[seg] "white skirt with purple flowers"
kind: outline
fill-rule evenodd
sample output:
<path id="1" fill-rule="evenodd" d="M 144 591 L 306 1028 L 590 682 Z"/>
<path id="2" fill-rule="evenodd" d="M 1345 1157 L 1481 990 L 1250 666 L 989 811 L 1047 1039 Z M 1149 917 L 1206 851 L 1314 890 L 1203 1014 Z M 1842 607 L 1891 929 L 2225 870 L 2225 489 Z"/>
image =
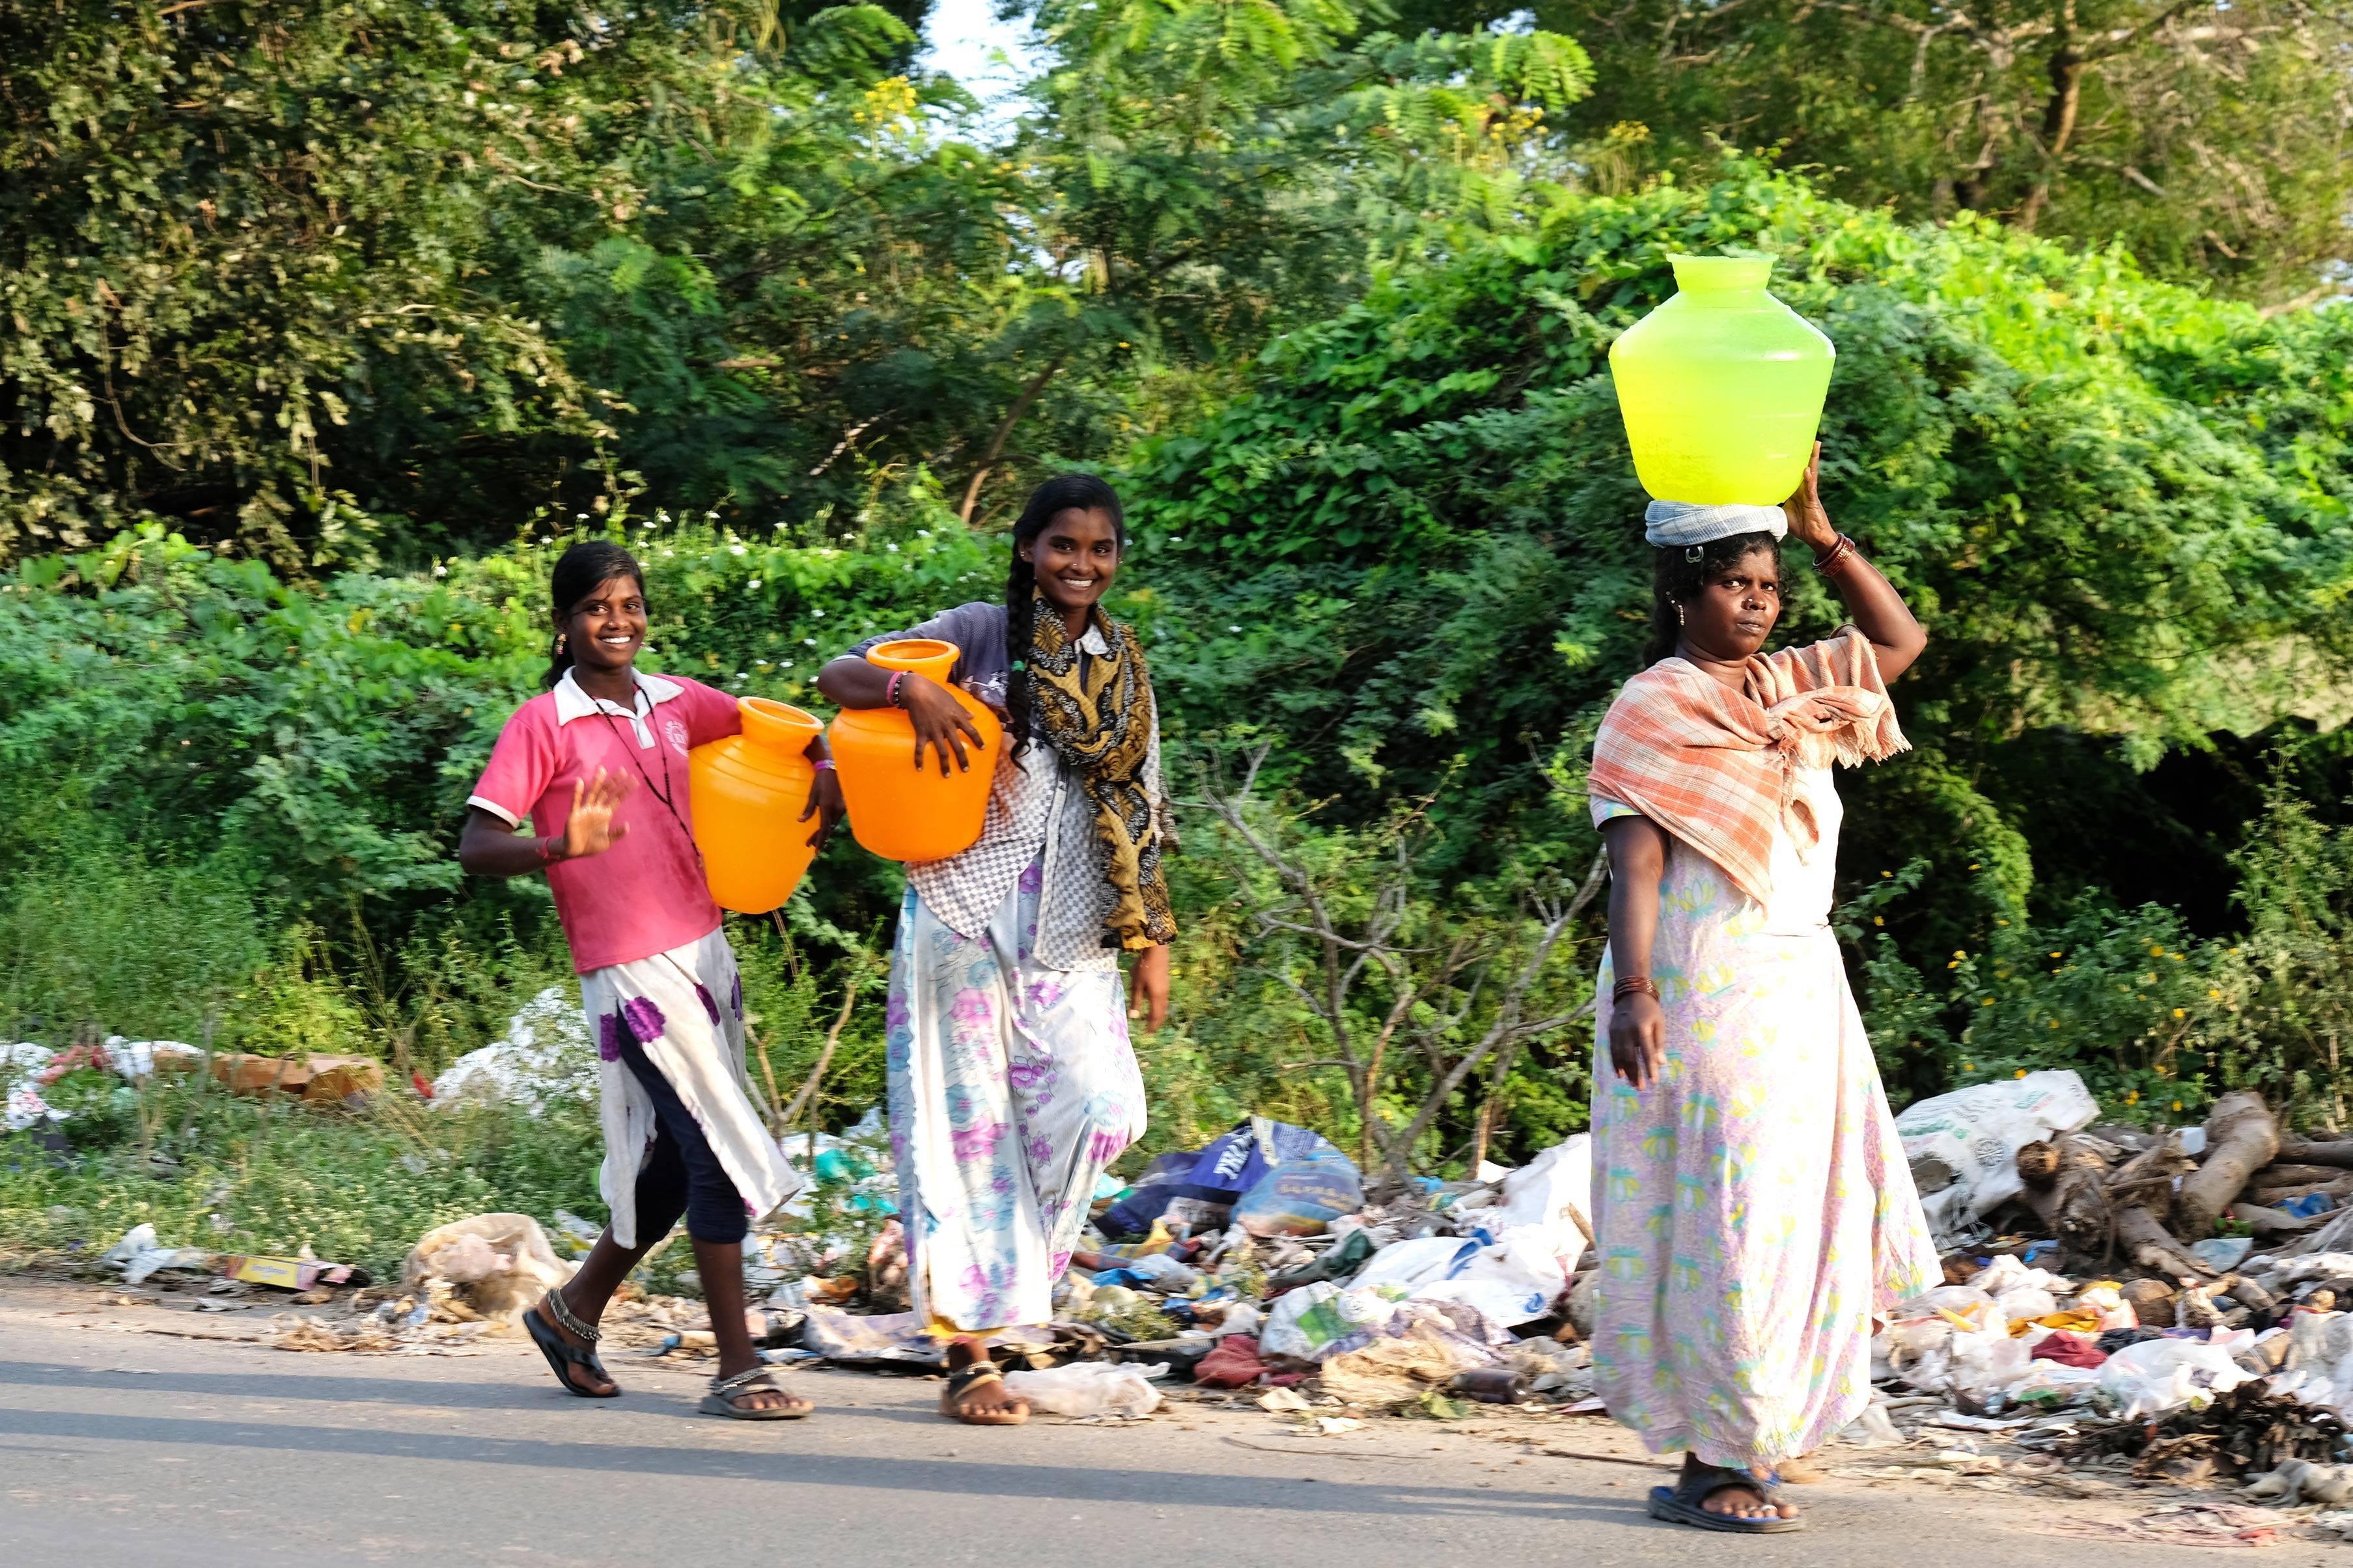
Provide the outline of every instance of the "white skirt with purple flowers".
<path id="1" fill-rule="evenodd" d="M 721 927 L 696 942 L 652 957 L 596 969 L 580 976 L 584 1013 L 599 1054 L 605 1155 L 599 1177 L 615 1241 L 624 1247 L 638 1247 L 635 1195 L 639 1173 L 653 1146 L 658 1128 L 652 1101 L 619 1054 L 623 1031 L 635 1039 L 687 1107 L 756 1221 L 790 1196 L 801 1184 L 752 1101 L 746 1073 L 743 994 L 737 964 Z"/>
<path id="2" fill-rule="evenodd" d="M 980 934 L 967 938 L 938 918 L 910 886 L 899 923 L 886 1018 L 889 1115 L 911 1259 L 913 1305 L 936 1332 L 977 1332 L 1050 1321 L 1051 1293 L 1087 1221 L 1098 1176 L 1145 1129 L 1145 1092 L 1127 1029 L 1122 977 L 1117 970 L 1060 971 L 1040 966 L 1034 956 L 1042 866 L 1033 861 Z"/>

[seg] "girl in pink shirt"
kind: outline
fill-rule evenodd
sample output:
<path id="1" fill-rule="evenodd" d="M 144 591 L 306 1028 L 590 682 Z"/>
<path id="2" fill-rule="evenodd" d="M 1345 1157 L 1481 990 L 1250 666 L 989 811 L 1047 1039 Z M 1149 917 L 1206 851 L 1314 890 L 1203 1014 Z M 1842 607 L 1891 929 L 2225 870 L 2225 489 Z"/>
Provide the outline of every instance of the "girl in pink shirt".
<path id="1" fill-rule="evenodd" d="M 776 1384 L 750 1343 L 742 1295 L 742 1244 L 752 1218 L 774 1209 L 800 1184 L 748 1095 L 741 981 L 692 839 L 687 753 L 741 730 L 735 700 L 698 682 L 635 669 L 648 625 L 641 568 L 619 545 L 596 540 L 572 545 L 554 568 L 552 589 L 555 634 L 546 693 L 527 701 L 508 720 L 473 795 L 459 853 L 465 871 L 488 877 L 546 872 L 580 981 L 588 1026 L 598 1047 L 606 1150 L 600 1183 L 612 1219 L 572 1282 L 548 1295 L 523 1321 L 565 1389 L 586 1398 L 619 1394 L 594 1352 L 603 1310 L 629 1270 L 683 1216 L 691 1237 L 719 1354 L 719 1373 L 700 1406 L 707 1413 L 745 1419 L 797 1419 L 813 1407 Z M 809 807 L 820 846 L 840 814 L 840 798 L 821 737 L 808 748 L 820 771 Z M 517 833 L 528 816 L 534 837 Z"/>

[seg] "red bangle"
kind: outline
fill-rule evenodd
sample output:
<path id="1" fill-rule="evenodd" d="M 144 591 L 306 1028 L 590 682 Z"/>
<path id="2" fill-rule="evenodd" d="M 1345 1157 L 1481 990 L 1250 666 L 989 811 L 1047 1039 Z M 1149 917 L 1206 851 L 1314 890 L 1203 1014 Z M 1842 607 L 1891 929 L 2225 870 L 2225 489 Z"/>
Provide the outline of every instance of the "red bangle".
<path id="1" fill-rule="evenodd" d="M 560 858 L 556 851 L 560 849 L 563 842 L 560 836 L 549 835 L 541 838 L 536 846 L 543 867 L 557 863 Z"/>
<path id="2" fill-rule="evenodd" d="M 1851 537 L 1840 533 L 1831 550 L 1815 558 L 1814 564 L 1818 570 L 1828 575 L 1834 575 L 1845 569 L 1858 552 L 1858 546 Z"/>

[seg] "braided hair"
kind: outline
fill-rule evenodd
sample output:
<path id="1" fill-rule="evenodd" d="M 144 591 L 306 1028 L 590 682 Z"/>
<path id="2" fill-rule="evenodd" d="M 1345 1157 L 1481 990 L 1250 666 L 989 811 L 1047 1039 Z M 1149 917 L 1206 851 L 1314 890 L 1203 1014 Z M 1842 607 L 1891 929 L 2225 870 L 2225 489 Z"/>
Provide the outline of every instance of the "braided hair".
<path id="1" fill-rule="evenodd" d="M 1696 546 L 1658 546 L 1653 552 L 1653 603 L 1650 638 L 1642 652 L 1641 664 L 1645 668 L 1674 654 L 1683 627 L 1677 607 L 1696 598 L 1709 578 L 1734 569 L 1753 552 L 1763 551 L 1772 555 L 1778 571 L 1781 564 L 1778 541 L 1769 532 L 1760 531 L 1736 534 Z"/>
<path id="2" fill-rule="evenodd" d="M 619 544 L 602 540 L 586 540 L 571 544 L 557 562 L 552 573 L 551 597 L 556 629 L 551 644 L 549 668 L 543 677 L 543 687 L 552 690 L 575 662 L 563 629 L 578 605 L 606 581 L 625 576 L 635 580 L 643 594 L 644 574 L 637 559 Z"/>
<path id="3" fill-rule="evenodd" d="M 1034 688 L 1029 666 L 1035 630 L 1035 566 L 1022 552 L 1022 546 L 1036 542 L 1055 516 L 1068 510 L 1101 510 L 1111 518 L 1115 542 L 1124 552 L 1127 542 L 1122 505 L 1113 487 L 1092 473 L 1070 472 L 1050 479 L 1032 491 L 1014 528 L 1006 594 L 1008 675 L 1005 698 L 1009 731 L 1017 758 L 1027 751 L 1030 737 Z"/>

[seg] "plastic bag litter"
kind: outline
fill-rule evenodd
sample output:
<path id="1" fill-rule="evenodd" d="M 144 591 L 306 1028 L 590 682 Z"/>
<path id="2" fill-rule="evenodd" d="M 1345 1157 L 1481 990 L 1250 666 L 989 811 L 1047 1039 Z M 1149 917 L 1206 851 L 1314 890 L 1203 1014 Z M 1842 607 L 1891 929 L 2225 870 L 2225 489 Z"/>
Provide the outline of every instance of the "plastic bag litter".
<path id="1" fill-rule="evenodd" d="M 1402 1336 L 1377 1335 L 1365 1346 L 1326 1358 L 1318 1374 L 1324 1392 L 1350 1405 L 1366 1408 L 1383 1408 L 1417 1397 L 1432 1386 L 1443 1384 L 1464 1370 L 1493 1364 L 1493 1359 L 1424 1321 L 1413 1321 Z"/>
<path id="2" fill-rule="evenodd" d="M 1364 1199 L 1361 1175 L 1353 1161 L 1329 1142 L 1318 1137 L 1311 1148 L 1287 1156 L 1250 1187 L 1232 1205 L 1231 1221 L 1255 1237 L 1324 1235 L 1332 1221 L 1361 1209 Z"/>
<path id="3" fill-rule="evenodd" d="M 2024 1289 L 2037 1289 L 2052 1294 L 2064 1293 L 2070 1287 L 2066 1278 L 2024 1264 L 2015 1256 L 2004 1255 L 1994 1258 L 1968 1281 L 1968 1285 L 1997 1299 L 2009 1292 Z"/>
<path id="4" fill-rule="evenodd" d="M 1898 1304 L 1897 1314 L 1905 1317 L 1929 1316 L 1947 1310 L 1965 1316 L 1974 1308 L 1989 1307 L 1992 1303 L 1992 1295 L 1972 1284 L 1938 1286 Z"/>
<path id="5" fill-rule="evenodd" d="M 2022 1323 L 2046 1317 L 2057 1316 L 2060 1312 L 2058 1299 L 2049 1290 L 2033 1287 L 2021 1287 L 2000 1293 L 1995 1297 L 1993 1305 L 2010 1323 Z"/>
<path id="6" fill-rule="evenodd" d="M 1166 1375 L 1168 1368 L 1163 1363 L 1077 1362 L 1039 1371 L 1013 1371 L 1003 1376 L 1008 1391 L 1029 1403 L 1038 1412 L 1071 1418 L 1111 1416 L 1133 1418 L 1147 1415 L 1162 1403 L 1163 1396 L 1147 1380 Z"/>
<path id="7" fill-rule="evenodd" d="M 1584 1226 L 1590 1226 L 1592 1165 L 1590 1135 L 1581 1132 L 1541 1152 L 1533 1161 L 1503 1177 L 1502 1200 L 1490 1221 L 1502 1229 L 1537 1226 L 1554 1250 L 1574 1262 L 1587 1246 Z"/>
<path id="8" fill-rule="evenodd" d="M 2251 1374 L 2235 1363 L 2231 1349 L 2223 1345 L 2165 1338 L 2126 1346 L 2112 1353 L 2098 1373 L 2098 1387 L 2116 1401 L 2125 1420 L 2162 1414 L 2224 1392 L 2250 1380 Z"/>
<path id="9" fill-rule="evenodd" d="M 1102 1218 L 1106 1236 L 1141 1233 L 1179 1199 L 1192 1199 L 1215 1207 L 1234 1205 L 1271 1172 L 1323 1148 L 1339 1152 L 1310 1129 L 1253 1116 L 1192 1153 L 1166 1153 L 1155 1160 L 1131 1193 L 1113 1205 Z M 1359 1197 L 1339 1212 L 1351 1212 L 1361 1205 L 1361 1185 Z"/>
<path id="10" fill-rule="evenodd" d="M 1257 1341 L 1248 1334 L 1234 1334 L 1219 1339 L 1211 1352 L 1198 1363 L 1194 1374 L 1197 1385 L 1213 1388 L 1242 1387 L 1253 1382 L 1267 1370 L 1259 1352 Z"/>
<path id="11" fill-rule="evenodd" d="M 1569 1287 L 1568 1258 L 1555 1249 L 1544 1226 L 1529 1226 L 1505 1231 L 1492 1246 L 1477 1248 L 1470 1258 L 1461 1260 L 1446 1278 L 1416 1287 L 1410 1300 L 1460 1302 L 1476 1309 L 1487 1319 L 1505 1328 L 1545 1316 Z"/>
<path id="12" fill-rule="evenodd" d="M 403 1284 L 430 1299 L 436 1317 L 460 1321 L 485 1320 L 508 1327 L 518 1327 L 522 1314 L 550 1290 L 570 1280 L 575 1267 L 558 1259 L 538 1221 L 524 1214 L 497 1213 L 470 1216 L 427 1231 L 413 1247 L 403 1265 Z"/>
<path id="13" fill-rule="evenodd" d="M 1320 1363 L 1331 1355 L 1361 1347 L 1395 1315 L 1398 1304 L 1394 1295 L 1376 1288 L 1345 1290 L 1328 1281 L 1315 1281 L 1286 1293 L 1272 1304 L 1259 1339 L 1261 1354 Z"/>
<path id="14" fill-rule="evenodd" d="M 51 1062 L 56 1053 L 49 1048 L 29 1042 L 0 1045 L 0 1076 L 8 1079 L 5 1111 L 0 1111 L 0 1123 L 9 1131 L 23 1131 L 41 1123 L 66 1121 L 70 1113 L 50 1106 L 41 1095 L 34 1076 Z"/>
<path id="15" fill-rule="evenodd" d="M 1947 1391 L 1980 1398 L 1996 1392 L 2006 1392 L 2030 1373 L 2033 1364 L 2029 1345 L 2010 1336 L 2005 1326 L 1978 1332 L 1956 1332 L 1949 1344 L 1950 1364 Z"/>
<path id="16" fill-rule="evenodd" d="M 599 1061 L 580 1010 L 565 987 L 548 987 L 512 1016 L 504 1036 L 494 1043 L 461 1056 L 431 1083 L 432 1103 L 445 1108 L 470 1101 L 505 1101 L 533 1112 L 563 1100 L 592 1105 L 599 1096 Z"/>
<path id="17" fill-rule="evenodd" d="M 101 1266 L 121 1269 L 125 1285 L 137 1285 L 162 1269 L 189 1270 L 209 1272 L 214 1267 L 215 1254 L 203 1248 L 169 1247 L 161 1244 L 152 1223 L 142 1223 L 127 1232 L 97 1260 Z"/>
<path id="18" fill-rule="evenodd" d="M 1935 1240 L 1941 1247 L 1967 1239 L 1976 1229 L 1976 1220 L 2023 1190 L 2016 1167 L 2016 1152 L 2026 1144 L 2088 1126 L 2098 1115 L 2098 1105 L 2076 1073 L 2065 1070 L 2048 1070 L 1977 1086 L 1913 1103 L 1895 1121 Z"/>
<path id="19" fill-rule="evenodd" d="M 1149 1254 L 1128 1261 L 1124 1268 L 1155 1288 L 1162 1290 L 1179 1293 L 1189 1291 L 1202 1278 L 1199 1272 L 1164 1254 Z"/>
<path id="20" fill-rule="evenodd" d="M 1866 1406 L 1860 1415 L 1841 1431 L 1841 1441 L 1853 1447 L 1872 1447 L 1899 1445 L 1905 1441 L 1884 1406 L 1874 1404 Z"/>
<path id="21" fill-rule="evenodd" d="M 1388 1288 L 1408 1295 L 1419 1287 L 1451 1279 L 1466 1268 L 1481 1250 L 1481 1243 L 1474 1238 L 1431 1237 L 1399 1241 L 1375 1253 L 1348 1282 L 1351 1289 Z"/>
<path id="22" fill-rule="evenodd" d="M 1263 1321 L 1263 1314 L 1255 1304 L 1246 1301 L 1238 1301 L 1227 1307 L 1222 1317 L 1208 1331 L 1213 1338 L 1221 1339 L 1236 1334 L 1256 1336 Z"/>
<path id="23" fill-rule="evenodd" d="M 2195 1260 L 2218 1273 L 2226 1273 L 2237 1268 L 2252 1249 L 2254 1243 L 2251 1237 L 2216 1237 L 2192 1243 L 2189 1250 Z"/>

